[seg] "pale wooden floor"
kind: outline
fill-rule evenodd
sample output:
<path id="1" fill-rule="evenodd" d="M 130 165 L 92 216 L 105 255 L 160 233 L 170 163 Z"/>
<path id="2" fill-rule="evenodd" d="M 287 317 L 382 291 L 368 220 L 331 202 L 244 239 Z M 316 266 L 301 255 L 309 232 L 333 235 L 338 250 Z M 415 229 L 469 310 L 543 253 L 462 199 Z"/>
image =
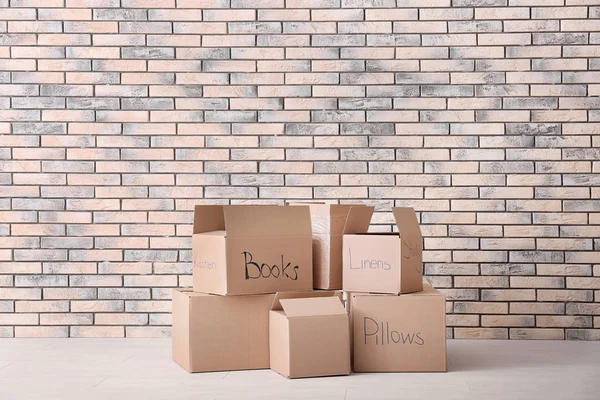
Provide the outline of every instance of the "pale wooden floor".
<path id="1" fill-rule="evenodd" d="M 170 339 L 1 339 L 0 344 L 0 400 L 34 399 L 55 400 L 100 400 L 141 399 L 145 400 L 210 399 L 388 399 L 448 400 L 459 399 L 503 400 L 508 399 L 539 400 L 561 399 L 578 400 L 600 400 L 600 342 L 484 341 L 449 340 L 448 349 L 450 372 L 443 374 L 357 374 L 346 377 L 288 380 L 269 370 L 222 373 L 189 374 L 171 361 Z"/>

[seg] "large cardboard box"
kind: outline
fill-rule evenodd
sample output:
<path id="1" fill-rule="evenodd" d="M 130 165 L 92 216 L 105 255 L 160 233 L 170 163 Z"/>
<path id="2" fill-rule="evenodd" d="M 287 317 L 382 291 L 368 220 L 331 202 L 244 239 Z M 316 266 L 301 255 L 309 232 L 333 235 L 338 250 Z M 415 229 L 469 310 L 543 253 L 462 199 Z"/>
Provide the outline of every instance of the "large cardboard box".
<path id="1" fill-rule="evenodd" d="M 350 371 L 350 351 L 349 318 L 342 303 L 341 292 L 306 292 L 302 293 L 277 293 L 270 314 L 269 328 L 270 338 L 270 364 L 272 369 L 282 375 L 291 378 L 296 378 L 341 375 L 348 375 Z"/>
<path id="2" fill-rule="evenodd" d="M 269 368 L 269 313 L 275 295 L 221 296 L 198 293 L 188 290 L 174 289 L 172 299 L 172 334 L 173 360 L 189 372 L 225 371 Z"/>
<path id="3" fill-rule="evenodd" d="M 313 248 L 313 285 L 314 289 L 336 290 L 342 289 L 342 237 L 351 209 L 355 207 L 361 207 L 365 209 L 370 209 L 372 214 L 373 207 L 369 207 L 361 205 L 345 205 L 318 203 L 288 203 L 293 206 L 300 205 L 308 206 L 310 210 L 312 228 Z"/>
<path id="4" fill-rule="evenodd" d="M 423 267 L 422 258 L 422 237 L 418 222 L 413 208 L 396 207 L 392 209 L 399 233 L 367 233 L 370 221 L 371 214 L 358 208 L 351 210 L 343 237 L 343 290 L 350 292 L 369 292 L 394 294 L 415 292 L 423 289 L 422 276 Z"/>
<path id="5" fill-rule="evenodd" d="M 195 208 L 192 243 L 193 271 L 193 291 L 225 295 L 236 295 L 308 290 L 312 290 L 312 240 L 309 207 L 262 206 L 223 206 L 199 205 Z"/>
<path id="6" fill-rule="evenodd" d="M 443 372 L 447 370 L 446 343 L 445 296 L 425 283 L 423 291 L 400 295 L 353 293 L 349 294 L 349 311 L 351 316 L 353 351 L 353 371 L 358 372 Z"/>

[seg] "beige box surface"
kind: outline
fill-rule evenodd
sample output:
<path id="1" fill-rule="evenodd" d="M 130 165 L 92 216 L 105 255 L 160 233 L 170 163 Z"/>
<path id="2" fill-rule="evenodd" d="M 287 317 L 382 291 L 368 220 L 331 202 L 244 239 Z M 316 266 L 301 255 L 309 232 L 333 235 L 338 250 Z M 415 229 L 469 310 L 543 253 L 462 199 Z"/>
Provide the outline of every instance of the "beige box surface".
<path id="1" fill-rule="evenodd" d="M 345 205 L 318 203 L 289 203 L 293 206 L 302 205 L 308 206 L 310 210 L 313 242 L 313 285 L 314 289 L 336 290 L 342 289 L 342 238 L 346 223 L 351 209 L 355 207 L 360 207 L 373 208 L 360 205 Z"/>
<path id="2" fill-rule="evenodd" d="M 225 295 L 236 295 L 308 290 L 312 290 L 312 240 L 309 207 L 255 206 L 221 206 L 199 205 L 195 207 L 192 243 L 193 271 L 193 291 Z"/>
<path id="3" fill-rule="evenodd" d="M 353 358 L 353 371 L 358 372 L 445 372 L 447 368 L 446 343 L 445 296 L 425 283 L 423 291 L 407 294 L 398 295 L 353 293 L 349 294 L 349 311 L 351 318 Z"/>
<path id="4" fill-rule="evenodd" d="M 350 292 L 366 292 L 395 294 L 416 292 L 423 289 L 422 276 L 423 267 L 422 258 L 422 237 L 418 222 L 413 208 L 397 207 L 392 209 L 400 233 L 367 233 L 372 212 L 358 208 L 351 210 L 343 237 L 343 290 Z"/>
<path id="5" fill-rule="evenodd" d="M 270 361 L 271 369 L 288 378 L 297 378 L 342 375 L 350 374 L 350 343 L 349 318 L 342 303 L 341 292 L 318 292 L 290 293 L 277 293 L 272 306 L 269 323 L 270 345 Z"/>
<path id="6" fill-rule="evenodd" d="M 225 371 L 269 368 L 269 313 L 275 295 L 221 296 L 198 293 L 189 290 L 173 289 L 172 311 L 172 336 L 173 360 L 189 372 Z"/>

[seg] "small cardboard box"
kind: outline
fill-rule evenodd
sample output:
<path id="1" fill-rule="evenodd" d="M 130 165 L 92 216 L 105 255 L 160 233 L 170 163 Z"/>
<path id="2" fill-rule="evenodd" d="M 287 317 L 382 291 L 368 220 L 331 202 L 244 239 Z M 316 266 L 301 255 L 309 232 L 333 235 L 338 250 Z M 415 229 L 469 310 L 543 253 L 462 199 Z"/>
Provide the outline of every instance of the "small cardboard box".
<path id="1" fill-rule="evenodd" d="M 309 207 L 262 206 L 221 206 L 199 205 L 195 207 L 192 243 L 193 271 L 193 291 L 225 295 L 272 293 L 280 291 L 291 291 L 312 290 L 312 240 Z"/>
<path id="2" fill-rule="evenodd" d="M 294 293 L 277 293 L 270 312 L 269 328 L 270 340 L 270 359 L 271 369 L 288 378 L 296 378 L 341 375 L 348 375 L 350 371 L 350 343 L 349 318 L 342 303 L 341 292 L 298 292 Z"/>
<path id="3" fill-rule="evenodd" d="M 446 343 L 445 296 L 425 283 L 423 291 L 400 295 L 353 293 L 349 295 L 349 306 L 353 336 L 353 371 L 358 372 L 443 372 L 447 371 Z"/>
<path id="4" fill-rule="evenodd" d="M 416 292 L 423 290 L 422 275 L 423 266 L 422 259 L 422 237 L 418 222 L 413 208 L 396 207 L 392 209 L 395 220 L 399 229 L 399 233 L 367 233 L 372 212 L 358 208 L 351 210 L 344 232 L 343 241 L 343 290 L 350 292 L 367 292 L 395 294 Z"/>
<path id="5" fill-rule="evenodd" d="M 302 205 L 309 207 L 311 216 L 313 247 L 313 285 L 315 289 L 336 290 L 342 290 L 342 237 L 347 220 L 351 209 L 355 207 L 361 207 L 373 210 L 374 208 L 361 205 L 345 205 L 318 203 L 288 203 L 293 206 Z"/>
<path id="6" fill-rule="evenodd" d="M 198 293 L 188 290 L 174 289 L 172 303 L 172 334 L 173 360 L 189 372 L 225 371 L 269 368 L 269 313 L 275 295 L 221 296 Z"/>

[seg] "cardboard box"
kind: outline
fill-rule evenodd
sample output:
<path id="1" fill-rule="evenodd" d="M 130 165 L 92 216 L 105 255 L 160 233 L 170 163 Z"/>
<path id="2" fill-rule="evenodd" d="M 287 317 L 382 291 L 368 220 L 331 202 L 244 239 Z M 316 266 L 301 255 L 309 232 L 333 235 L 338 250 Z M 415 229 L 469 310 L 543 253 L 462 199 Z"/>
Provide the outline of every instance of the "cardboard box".
<path id="1" fill-rule="evenodd" d="M 361 205 L 345 205 L 318 203 L 289 203 L 289 205 L 301 205 L 308 206 L 310 210 L 312 228 L 313 248 L 313 286 L 315 289 L 336 290 L 342 290 L 342 238 L 345 226 L 349 216 L 350 210 L 355 207 L 361 207 L 370 209 L 372 214 L 373 207 L 369 207 Z"/>
<path id="2" fill-rule="evenodd" d="M 227 296 L 219 296 L 199 293 L 188 290 L 174 289 L 172 304 L 172 334 L 173 360 L 189 372 L 225 371 L 269 368 L 269 311 L 272 306 L 274 295 Z"/>
<path id="3" fill-rule="evenodd" d="M 350 351 L 349 318 L 343 306 L 340 292 L 306 292 L 302 293 L 277 293 L 270 314 L 269 326 L 270 338 L 270 359 L 271 369 L 288 378 L 296 378 L 341 375 L 348 375 L 350 371 Z"/>
<path id="4" fill-rule="evenodd" d="M 394 294 L 415 292 L 423 289 L 422 276 L 423 265 L 422 260 L 422 237 L 418 222 L 413 208 L 396 207 L 392 209 L 400 233 L 367 233 L 371 216 L 368 212 L 359 208 L 351 210 L 343 237 L 343 290 L 350 292 L 369 292 Z"/>
<path id="5" fill-rule="evenodd" d="M 409 294 L 397 295 L 353 293 L 349 295 L 349 307 L 353 336 L 353 371 L 358 372 L 443 372 L 447 371 L 446 342 L 445 296 L 425 283 L 423 291 Z"/>
<path id="6" fill-rule="evenodd" d="M 309 207 L 259 206 L 221 206 L 199 205 L 195 207 L 192 244 L 193 268 L 193 291 L 225 295 L 272 293 L 280 291 L 291 291 L 312 290 L 312 240 Z"/>

